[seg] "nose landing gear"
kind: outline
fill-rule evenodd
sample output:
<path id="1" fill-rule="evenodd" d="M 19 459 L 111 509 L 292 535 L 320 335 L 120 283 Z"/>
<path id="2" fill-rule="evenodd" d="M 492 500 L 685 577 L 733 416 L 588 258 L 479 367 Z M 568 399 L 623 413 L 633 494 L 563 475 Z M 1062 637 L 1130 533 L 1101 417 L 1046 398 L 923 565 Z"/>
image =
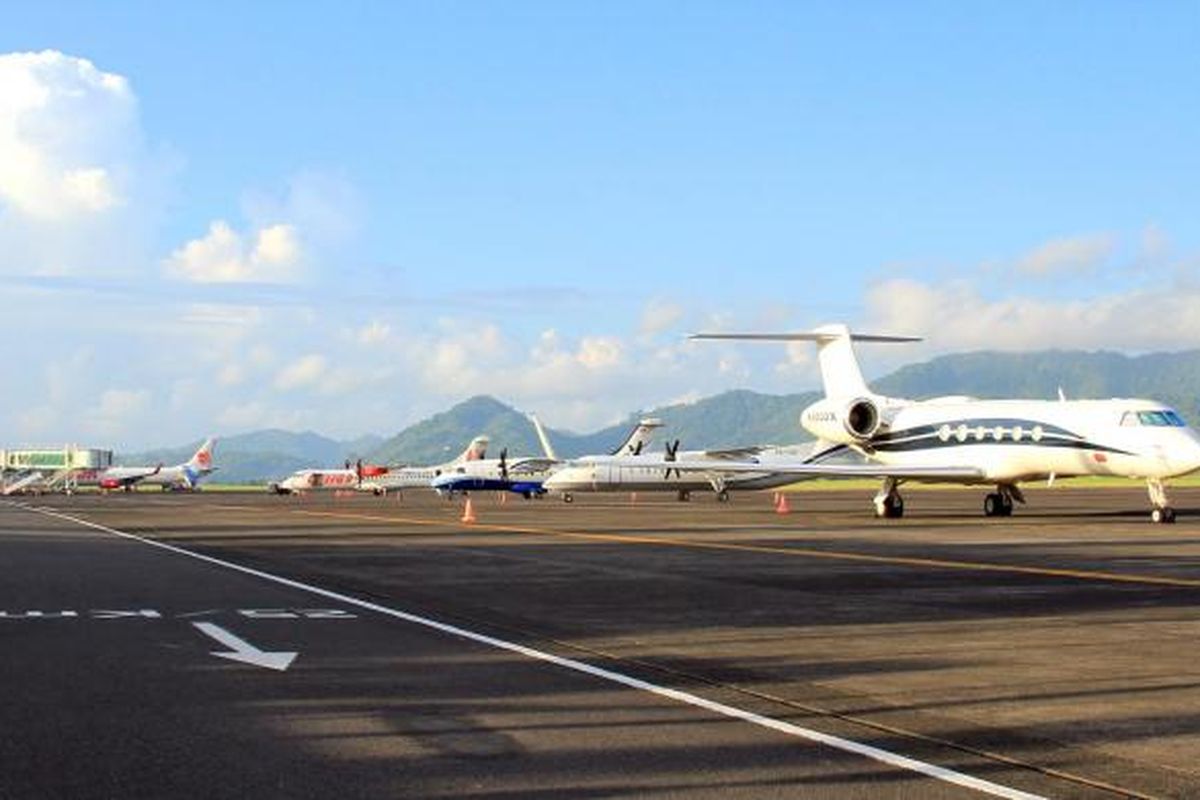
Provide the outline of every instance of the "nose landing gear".
<path id="1" fill-rule="evenodd" d="M 1151 512 L 1151 521 L 1156 524 L 1171 524 L 1175 522 L 1176 518 L 1175 510 L 1169 505 L 1165 487 L 1160 479 L 1148 479 L 1147 484 L 1148 491 L 1153 508 Z"/>
<path id="2" fill-rule="evenodd" d="M 904 501 L 898 491 L 899 482 L 893 478 L 886 478 L 873 500 L 877 518 L 896 519 L 901 518 L 904 513 Z"/>

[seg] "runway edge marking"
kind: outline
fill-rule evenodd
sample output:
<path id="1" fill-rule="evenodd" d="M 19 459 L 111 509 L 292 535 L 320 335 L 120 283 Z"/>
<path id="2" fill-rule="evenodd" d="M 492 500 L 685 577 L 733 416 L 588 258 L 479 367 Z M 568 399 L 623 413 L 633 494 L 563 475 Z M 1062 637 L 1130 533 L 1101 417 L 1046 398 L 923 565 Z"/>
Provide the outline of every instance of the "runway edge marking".
<path id="1" fill-rule="evenodd" d="M 550 653 L 457 626 L 210 556 L 49 509 L 13 504 L 27 510 L 68 521 L 112 535 L 144 544 L 292 588 L 311 593 L 454 636 L 594 677 L 778 732 L 860 756 L 897 768 L 1008 800 L 1047 800 L 1042 796 L 1026 792 L 865 744 L 762 715 L 686 692 L 652 683 L 632 676 Z"/>

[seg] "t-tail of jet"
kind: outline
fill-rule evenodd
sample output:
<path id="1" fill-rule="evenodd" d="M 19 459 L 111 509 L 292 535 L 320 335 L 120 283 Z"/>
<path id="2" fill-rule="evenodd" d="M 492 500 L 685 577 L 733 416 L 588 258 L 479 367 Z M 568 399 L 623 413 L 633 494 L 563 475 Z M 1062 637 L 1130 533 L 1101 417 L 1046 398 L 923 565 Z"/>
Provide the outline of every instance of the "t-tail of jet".
<path id="1" fill-rule="evenodd" d="M 662 420 L 657 418 L 647 418 L 639 421 L 622 444 L 610 454 L 614 456 L 621 456 L 640 455 L 653 439 L 654 431 L 663 426 Z"/>
<path id="2" fill-rule="evenodd" d="M 485 458 L 489 441 L 487 436 L 481 435 L 472 439 L 466 448 L 452 463 L 457 464 L 473 461 L 478 461 Z"/>
<path id="3" fill-rule="evenodd" d="M 852 342 L 911 342 L 922 341 L 919 337 L 852 333 L 845 324 L 830 324 L 805 332 L 781 333 L 706 333 L 692 334 L 691 339 L 704 339 L 766 341 L 788 342 L 799 341 L 810 341 L 816 344 L 826 398 L 854 398 L 872 394 L 864 379 L 853 348 Z"/>

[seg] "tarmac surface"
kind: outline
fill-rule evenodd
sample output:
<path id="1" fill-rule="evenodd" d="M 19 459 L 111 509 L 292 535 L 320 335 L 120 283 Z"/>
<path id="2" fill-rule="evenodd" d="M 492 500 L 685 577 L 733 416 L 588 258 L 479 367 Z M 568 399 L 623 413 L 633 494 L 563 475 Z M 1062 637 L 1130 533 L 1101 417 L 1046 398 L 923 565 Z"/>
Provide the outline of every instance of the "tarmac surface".
<path id="1" fill-rule="evenodd" d="M 738 494 L 730 504 L 618 495 L 578 496 L 575 504 L 474 495 L 477 523 L 461 523 L 462 504 L 410 491 L 401 498 L 138 493 L 14 498 L 0 505 L 0 798 L 717 796 L 724 797 L 1200 797 L 1200 489 L 1172 491 L 1178 524 L 1152 526 L 1144 489 L 1028 489 L 1030 503 L 1005 520 L 981 516 L 982 490 L 911 491 L 904 520 L 874 520 L 867 490 L 794 492 L 788 516 L 773 513 L 770 494 Z"/>

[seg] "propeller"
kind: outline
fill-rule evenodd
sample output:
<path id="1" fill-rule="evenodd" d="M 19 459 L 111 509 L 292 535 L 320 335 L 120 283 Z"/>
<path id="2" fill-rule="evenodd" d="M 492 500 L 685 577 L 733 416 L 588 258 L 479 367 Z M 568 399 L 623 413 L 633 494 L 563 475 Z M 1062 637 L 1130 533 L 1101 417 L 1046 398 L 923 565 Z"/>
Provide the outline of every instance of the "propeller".
<path id="1" fill-rule="evenodd" d="M 673 462 L 677 460 L 677 453 L 680 446 L 680 440 L 677 439 L 672 442 L 665 443 L 665 448 L 666 452 L 664 460 L 668 462 Z M 673 469 L 669 467 L 664 471 L 664 478 L 669 479 L 673 470 L 677 478 L 681 478 L 681 471 L 677 468 Z"/>
<path id="2" fill-rule="evenodd" d="M 503 448 L 500 453 L 499 466 L 500 475 L 502 480 L 507 481 L 508 477 L 507 452 L 507 448 Z"/>

